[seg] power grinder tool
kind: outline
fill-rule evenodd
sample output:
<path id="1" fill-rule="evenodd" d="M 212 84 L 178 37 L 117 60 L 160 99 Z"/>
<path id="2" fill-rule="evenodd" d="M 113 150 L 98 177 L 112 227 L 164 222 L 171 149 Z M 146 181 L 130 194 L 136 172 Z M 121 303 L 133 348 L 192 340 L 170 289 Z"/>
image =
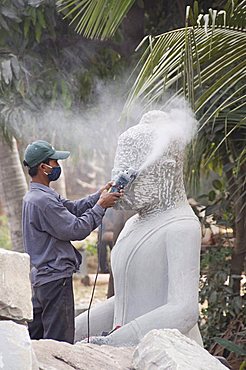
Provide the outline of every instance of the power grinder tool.
<path id="1" fill-rule="evenodd" d="M 120 171 L 114 180 L 114 184 L 113 185 L 110 189 L 109 192 L 119 192 L 126 187 L 130 186 L 130 185 L 136 178 L 138 174 L 138 171 L 134 170 L 133 168 L 129 168 L 129 169 L 122 171 Z"/>

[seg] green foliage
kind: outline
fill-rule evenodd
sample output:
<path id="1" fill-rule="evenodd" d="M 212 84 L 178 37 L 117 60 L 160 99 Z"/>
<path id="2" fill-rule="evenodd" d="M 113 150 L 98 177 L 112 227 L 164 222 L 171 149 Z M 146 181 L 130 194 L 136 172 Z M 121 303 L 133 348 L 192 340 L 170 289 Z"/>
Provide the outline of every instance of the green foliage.
<path id="1" fill-rule="evenodd" d="M 204 18 L 204 14 L 199 13 L 200 1 L 195 0 L 193 4 L 193 8 L 189 6 L 188 9 L 188 18 L 189 24 L 193 26 L 197 26 L 198 21 L 203 27 L 207 21 L 210 27 L 216 26 L 233 28 L 234 27 L 238 29 L 245 29 L 246 24 L 245 15 L 245 0 L 237 0 L 231 1 L 233 0 L 227 0 L 223 10 L 218 11 L 215 4 L 215 9 L 210 8 L 208 13 Z M 236 7 L 236 12 L 234 11 Z"/>
<path id="2" fill-rule="evenodd" d="M 33 1 L 3 0 L 0 6 L 0 29 L 1 31 L 0 44 L 10 49 L 18 51 L 18 53 L 23 53 L 25 49 L 41 41 L 41 37 L 47 37 L 48 34 L 51 37 L 55 37 L 56 15 L 54 4 L 55 5 L 54 1 L 47 1 L 43 0 L 37 1 Z"/>
<path id="3" fill-rule="evenodd" d="M 234 295 L 232 289 L 228 283 L 229 271 L 231 255 L 232 251 L 231 248 L 219 247 L 211 247 L 202 255 L 201 264 L 201 271 L 202 275 L 200 281 L 200 302 L 202 306 L 201 312 L 200 327 L 205 346 L 206 348 L 210 348 L 211 344 L 214 343 L 214 338 L 220 336 L 227 328 L 230 321 L 238 316 L 242 310 L 243 306 L 242 297 Z"/>
<path id="4" fill-rule="evenodd" d="M 65 18 L 71 18 L 70 24 L 76 23 L 75 30 L 79 33 L 89 38 L 97 38 L 104 39 L 112 37 L 124 17 L 132 6 L 135 0 L 121 0 L 120 2 L 117 0 L 85 0 L 81 1 L 69 0 L 60 0 L 56 2 Z"/>
<path id="5" fill-rule="evenodd" d="M 97 242 L 94 243 L 86 240 L 85 243 L 86 241 L 85 245 L 86 253 L 88 256 L 96 256 L 97 254 Z"/>
<path id="6" fill-rule="evenodd" d="M 229 198 L 229 193 L 227 189 L 227 183 L 222 177 L 220 180 L 218 179 L 213 180 L 212 185 L 212 189 L 206 194 L 202 194 L 197 197 L 197 201 L 200 203 L 200 207 L 204 212 L 204 216 L 201 220 L 204 226 L 210 228 L 210 223 L 206 220 L 210 216 L 217 226 L 222 226 L 226 228 L 234 228 L 235 216 L 233 210 L 233 203 L 230 197 Z"/>
<path id="7" fill-rule="evenodd" d="M 166 31 L 178 28 L 184 26 L 184 13 L 182 8 L 184 8 L 184 4 L 182 4 L 178 1 L 167 2 L 166 0 L 159 0 L 155 2 L 155 6 L 150 6 L 145 13 L 145 34 L 152 35 L 157 35 Z"/>
<path id="8" fill-rule="evenodd" d="M 12 245 L 11 240 L 8 223 L 7 218 L 5 215 L 1 215 L 0 218 L 0 248 L 2 248 L 10 250 L 12 249 Z"/>
<path id="9" fill-rule="evenodd" d="M 23 61 L 27 50 L 31 49 L 41 42 L 41 37 L 45 38 L 54 36 L 54 28 L 56 24 L 55 19 L 55 8 L 52 9 L 52 1 L 48 6 L 48 2 L 43 1 L 35 2 L 32 6 L 32 1 L 3 0 L 0 5 L 0 59 L 2 80 L 1 78 L 3 88 L 3 83 L 9 85 L 23 76 L 27 77 L 28 70 Z M 33 57 L 36 53 L 32 51 Z M 19 90 L 18 89 L 18 85 L 14 86 Z"/>
<path id="10" fill-rule="evenodd" d="M 202 194 L 197 198 L 200 204 L 197 204 L 194 209 L 202 224 L 206 228 L 211 228 L 211 224 L 215 225 L 220 228 L 221 233 L 210 237 L 214 246 L 207 246 L 201 257 L 200 298 L 201 311 L 200 320 L 200 326 L 201 332 L 205 346 L 213 355 L 218 355 L 226 357 L 230 363 L 238 363 L 242 362 L 240 349 L 244 348 L 240 338 L 245 338 L 245 329 L 243 335 L 243 319 L 246 308 L 244 297 L 236 294 L 233 289 L 233 280 L 230 276 L 231 261 L 233 249 L 233 235 L 235 228 L 235 216 L 233 210 L 233 203 L 230 197 L 228 197 L 227 184 L 223 178 L 212 180 L 212 189 L 206 194 Z"/>
<path id="11" fill-rule="evenodd" d="M 221 170 L 225 175 L 228 181 L 232 181 L 237 185 L 238 193 L 243 192 L 245 178 L 241 177 L 245 171 L 242 167 L 245 162 L 246 125 L 245 117 L 246 113 L 244 86 L 246 67 L 245 49 L 246 33 L 242 28 L 241 19 L 246 7 L 246 1 L 236 2 L 229 1 L 236 6 L 227 8 L 221 12 L 211 11 L 207 14 L 198 15 L 197 2 L 192 14 L 200 23 L 200 27 L 195 21 L 195 26 L 188 27 L 189 16 L 191 12 L 189 7 L 187 13 L 187 27 L 164 33 L 154 37 L 149 36 L 142 41 L 141 46 L 144 50 L 138 65 L 141 69 L 130 94 L 125 108 L 129 110 L 136 100 L 140 101 L 145 110 L 157 106 L 166 109 L 176 96 L 185 96 L 189 101 L 200 123 L 199 132 L 190 149 L 187 164 L 188 179 L 192 189 L 197 188 L 202 170 Z M 221 24 L 221 14 L 225 14 L 227 18 L 226 25 Z M 170 96 L 167 91 L 171 90 Z"/>
<path id="12" fill-rule="evenodd" d="M 228 350 L 228 351 L 233 352 L 241 356 L 246 356 L 246 349 L 241 347 L 242 346 L 237 345 L 234 343 L 228 340 L 221 338 L 214 338 L 215 342 L 219 343 L 222 346 Z"/>
<path id="13" fill-rule="evenodd" d="M 81 38 L 70 28 L 57 12 L 56 2 L 43 0 L 37 1 L 5 0 L 0 5 L 0 127 L 6 137 L 11 134 L 20 137 L 26 126 L 35 136 L 35 128 L 47 107 L 54 108 L 62 106 L 62 110 L 70 110 L 82 105 L 86 106 L 96 99 L 98 81 L 105 80 L 114 81 L 123 70 L 126 64 L 122 60 L 121 56 L 110 47 L 97 46 L 88 44 L 88 42 Z M 30 127 L 30 117 L 32 118 L 33 131 Z"/>
<path id="14" fill-rule="evenodd" d="M 239 370 L 245 370 L 246 368 L 246 361 L 243 361 L 241 365 L 240 366 Z"/>
<path id="15" fill-rule="evenodd" d="M 78 93 L 81 100 L 87 104 L 95 101 L 98 81 L 107 81 L 110 83 L 115 80 L 123 73 L 126 66 L 126 62 L 122 58 L 119 53 L 109 48 L 101 47 L 92 59 L 90 65 L 85 68 L 78 74 L 79 84 L 79 89 Z"/>
<path id="16" fill-rule="evenodd" d="M 29 111 L 38 112 L 47 101 L 53 103 L 59 99 L 65 107 L 71 107 L 71 87 L 65 76 L 64 70 L 58 67 L 57 60 L 59 56 L 59 51 L 51 45 L 55 41 L 56 35 L 56 29 L 59 24 L 59 19 L 56 11 L 55 2 L 42 0 L 38 1 L 3 0 L 0 6 L 0 75 L 0 92 L 2 93 L 0 99 L 0 125 L 4 132 L 10 132 L 10 128 L 19 127 L 25 123 L 25 110 Z M 19 135 L 15 130 L 14 134 Z"/>

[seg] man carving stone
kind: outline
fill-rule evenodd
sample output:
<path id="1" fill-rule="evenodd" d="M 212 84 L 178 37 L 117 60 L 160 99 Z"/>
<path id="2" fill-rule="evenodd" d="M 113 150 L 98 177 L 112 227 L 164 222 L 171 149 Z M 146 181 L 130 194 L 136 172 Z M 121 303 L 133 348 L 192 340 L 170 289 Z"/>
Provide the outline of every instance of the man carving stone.
<path id="1" fill-rule="evenodd" d="M 118 193 L 111 194 L 106 191 L 112 186 L 110 182 L 96 193 L 86 198 L 75 201 L 64 199 L 49 186 L 51 181 L 56 181 L 62 172 L 58 160 L 66 159 L 70 154 L 69 152 L 57 151 L 46 141 L 39 140 L 32 143 L 26 147 L 24 165 L 29 167 L 28 171 L 31 178 L 30 189 L 25 196 L 23 202 L 23 233 L 25 250 L 30 256 L 32 268 L 31 275 L 31 280 L 33 291 L 33 321 L 28 324 L 31 339 L 52 339 L 74 343 L 74 303 L 72 281 L 72 275 L 78 269 L 81 262 L 81 255 L 72 245 L 69 241 L 85 239 L 101 222 L 106 208 L 112 207 L 122 194 Z"/>
<path id="2" fill-rule="evenodd" d="M 185 145 L 191 138 L 195 122 L 191 112 L 180 109 L 174 109 L 167 113 L 160 111 L 151 111 L 144 115 L 139 124 L 130 128 L 119 137 L 113 172 L 114 175 L 130 167 L 141 172 L 125 193 L 124 197 L 117 203 L 121 208 L 134 210 L 138 213 L 128 220 L 116 243 L 112 253 L 112 266 L 115 288 L 115 296 L 92 309 L 90 315 L 90 334 L 92 343 L 117 346 L 124 345 L 136 345 L 151 329 L 175 328 L 184 334 L 202 344 L 201 338 L 197 324 L 198 316 L 198 294 L 200 250 L 201 240 L 200 225 L 187 201 L 183 181 L 183 161 Z M 87 336 L 87 313 L 82 313 L 76 320 L 75 340 L 79 341 Z M 100 335 L 104 331 L 110 331 L 116 327 L 120 327 L 104 338 Z"/>

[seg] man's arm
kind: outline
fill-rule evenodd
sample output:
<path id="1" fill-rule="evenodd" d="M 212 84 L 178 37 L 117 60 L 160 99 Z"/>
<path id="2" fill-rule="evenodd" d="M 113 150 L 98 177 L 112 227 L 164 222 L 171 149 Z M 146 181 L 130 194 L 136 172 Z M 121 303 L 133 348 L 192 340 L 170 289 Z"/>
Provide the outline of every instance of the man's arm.
<path id="1" fill-rule="evenodd" d="M 58 239 L 67 241 L 74 240 L 81 240 L 87 237 L 101 222 L 107 207 L 112 207 L 122 194 L 118 193 L 111 193 L 103 192 L 97 202 L 92 208 L 88 209 L 79 217 L 73 214 L 57 199 L 51 199 L 44 209 L 44 211 L 39 215 L 39 219 L 41 230 L 49 234 Z"/>
<path id="2" fill-rule="evenodd" d="M 68 211 L 78 217 L 79 217 L 87 210 L 91 208 L 96 204 L 99 199 L 101 194 L 100 191 L 95 192 L 97 193 L 92 194 L 85 198 L 79 200 L 73 201 L 64 198 L 60 196 L 59 198 L 62 203 L 64 207 L 66 207 Z"/>
<path id="3" fill-rule="evenodd" d="M 40 216 L 41 229 L 56 238 L 62 240 L 70 241 L 71 240 L 81 240 L 85 238 L 101 223 L 105 210 L 104 208 L 97 204 L 93 207 L 85 212 L 79 217 L 78 217 L 73 214 L 60 202 L 53 202 L 46 206 L 44 213 Z"/>
<path id="4" fill-rule="evenodd" d="M 88 196 L 88 197 L 80 199 L 81 200 L 72 201 L 59 196 L 59 198 L 62 203 L 69 211 L 70 212 L 76 216 L 79 217 L 87 210 L 91 208 L 96 204 L 104 190 L 109 190 L 112 184 L 113 183 L 109 182 L 95 193 Z"/>

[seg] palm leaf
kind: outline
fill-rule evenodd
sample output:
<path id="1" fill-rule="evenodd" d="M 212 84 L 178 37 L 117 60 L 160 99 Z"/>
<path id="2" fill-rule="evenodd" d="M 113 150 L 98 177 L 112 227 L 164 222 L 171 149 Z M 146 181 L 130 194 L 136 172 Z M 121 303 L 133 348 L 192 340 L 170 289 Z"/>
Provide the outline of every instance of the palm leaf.
<path id="1" fill-rule="evenodd" d="M 246 138 L 245 122 L 246 98 L 245 91 L 246 63 L 246 34 L 242 20 L 242 15 L 246 8 L 246 0 L 239 3 L 238 1 L 232 2 L 228 0 L 226 12 L 222 12 L 223 20 L 218 13 L 211 11 L 203 23 L 204 17 L 200 18 L 202 27 L 187 26 L 183 29 L 174 30 L 152 38 L 151 46 L 146 44 L 141 61 L 141 67 L 136 80 L 130 92 L 126 105 L 126 111 L 134 106 L 137 100 L 145 110 L 150 109 L 157 105 L 160 109 L 164 108 L 178 96 L 185 96 L 189 101 L 200 123 L 198 135 L 190 147 L 186 165 L 187 178 L 190 186 L 194 192 L 199 182 L 200 171 L 224 166 L 224 158 L 228 158 L 228 164 L 232 165 L 234 169 L 230 176 L 234 176 L 237 180 L 244 162 Z M 244 183 L 242 178 L 238 184 L 238 189 L 243 190 Z"/>
<path id="2" fill-rule="evenodd" d="M 128 98 L 127 105 L 128 107 L 137 99 L 147 107 L 151 107 L 154 102 L 159 102 L 163 97 L 163 92 L 170 89 L 180 95 L 185 95 L 188 99 L 201 120 L 201 124 L 206 124 L 214 115 L 224 109 L 225 100 L 227 108 L 236 99 L 239 106 L 245 99 L 244 93 L 238 97 L 234 90 L 237 85 L 245 79 L 246 71 L 246 52 L 245 48 L 246 38 L 246 33 L 241 31 L 236 30 L 216 28 L 213 32 L 212 44 L 209 37 L 203 29 L 198 29 L 188 28 L 188 30 L 184 29 L 176 30 L 166 33 L 157 37 L 152 40 L 152 52 L 148 45 L 146 49 L 149 53 L 142 67 Z M 185 50 L 185 45 L 188 39 L 190 47 Z"/>
<path id="3" fill-rule="evenodd" d="M 242 107 L 245 101 L 245 95 L 235 91 L 241 89 L 246 72 L 246 63 L 245 52 L 246 35 L 244 28 L 245 24 L 240 21 L 245 20 L 246 0 L 240 1 L 234 1 L 228 0 L 225 10 L 221 12 L 210 9 L 208 15 L 199 15 L 198 18 L 203 27 L 194 27 L 197 23 L 194 14 L 197 18 L 197 2 L 194 3 L 194 12 L 187 6 L 186 28 L 165 33 L 152 39 L 151 47 L 147 45 L 142 58 L 144 62 L 128 98 L 126 106 L 130 107 L 134 100 L 138 99 L 145 108 L 149 108 L 155 103 L 160 103 L 163 98 L 163 92 L 170 89 L 175 96 L 184 95 L 189 101 L 201 123 L 201 127 L 230 107 L 231 110 L 235 105 Z M 192 18 L 193 27 L 187 27 L 189 17 Z M 225 17 L 222 23 L 220 13 Z"/>
<path id="4" fill-rule="evenodd" d="M 246 351 L 243 347 L 238 345 L 233 342 L 223 338 L 219 338 L 217 337 L 213 339 L 222 346 L 231 352 L 235 353 L 241 356 L 246 356 Z"/>
<path id="5" fill-rule="evenodd" d="M 139 46 L 145 48 L 137 66 L 140 70 L 127 100 L 126 107 L 131 108 L 137 99 L 145 110 L 157 104 L 162 108 L 177 96 L 182 95 L 188 99 L 200 122 L 200 130 L 197 138 L 192 147 L 192 151 L 196 154 L 191 157 L 193 161 L 191 178 L 199 177 L 199 172 L 202 165 L 206 165 L 218 155 L 223 156 L 226 152 L 232 163 L 238 167 L 235 174 L 240 172 L 240 167 L 244 160 L 241 155 L 243 143 L 246 139 L 244 134 L 240 136 L 244 123 L 243 118 L 245 114 L 245 94 L 244 81 L 246 73 L 245 42 L 246 44 L 245 19 L 246 1 L 228 0 L 224 11 L 218 11 L 210 9 L 208 15 L 198 15 L 198 5 L 195 1 L 193 12 L 188 6 L 186 17 L 186 27 L 182 29 L 171 31 L 155 37 L 146 37 Z M 104 39 L 112 36 L 133 4 L 133 0 L 70 0 L 59 0 L 58 4 L 61 12 L 76 25 L 76 31 L 87 37 Z M 167 100 L 163 98 L 168 90 L 172 93 Z M 188 21 L 192 18 L 192 26 L 188 27 Z M 200 27 L 196 27 L 198 18 Z"/>
<path id="6" fill-rule="evenodd" d="M 112 37 L 125 16 L 136 0 L 120 0 L 122 1 L 114 0 L 59 0 L 57 3 L 59 11 L 63 14 L 65 19 L 67 18 L 70 20 L 70 24 L 76 24 L 75 29 L 80 35 L 82 32 L 84 36 L 88 38 L 105 39 Z"/>

